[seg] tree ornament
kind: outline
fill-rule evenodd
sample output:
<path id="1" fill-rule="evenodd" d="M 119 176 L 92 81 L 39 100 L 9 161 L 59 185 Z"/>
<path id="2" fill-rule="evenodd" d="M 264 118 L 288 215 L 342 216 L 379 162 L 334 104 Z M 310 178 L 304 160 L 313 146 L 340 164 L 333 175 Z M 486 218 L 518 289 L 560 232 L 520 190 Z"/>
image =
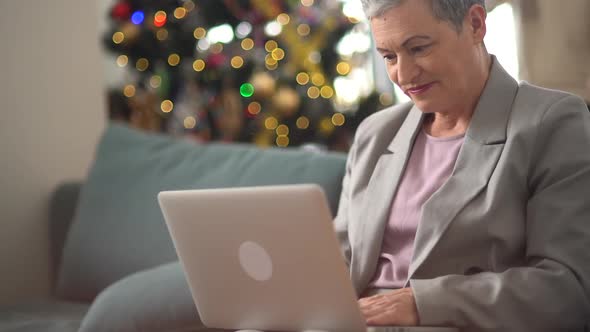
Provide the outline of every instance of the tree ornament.
<path id="1" fill-rule="evenodd" d="M 251 77 L 250 82 L 254 88 L 254 96 L 259 99 L 266 99 L 271 97 L 275 92 L 276 86 L 276 82 L 274 78 L 267 72 L 257 72 Z"/>
<path id="2" fill-rule="evenodd" d="M 126 1 L 121 1 L 114 6 L 112 7 L 111 12 L 110 14 L 112 18 L 117 20 L 124 21 L 129 19 L 131 15 L 131 5 Z"/>
<path id="3" fill-rule="evenodd" d="M 286 117 L 290 117 L 294 115 L 298 110 L 301 103 L 301 99 L 299 94 L 291 87 L 283 86 L 278 89 L 277 93 L 273 96 L 272 100 L 272 104 L 275 110 L 279 112 Z"/>

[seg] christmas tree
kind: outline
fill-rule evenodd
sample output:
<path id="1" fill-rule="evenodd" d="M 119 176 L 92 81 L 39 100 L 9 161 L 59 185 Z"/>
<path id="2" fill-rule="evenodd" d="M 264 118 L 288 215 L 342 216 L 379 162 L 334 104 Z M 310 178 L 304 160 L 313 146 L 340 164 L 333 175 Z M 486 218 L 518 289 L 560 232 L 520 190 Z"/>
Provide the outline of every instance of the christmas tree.
<path id="1" fill-rule="evenodd" d="M 175 135 L 186 135 L 204 141 L 252 142 L 262 146 L 296 146 L 313 143 L 335 150 L 347 150 L 356 126 L 367 115 L 393 102 L 391 94 L 377 95 L 370 80 L 371 70 L 368 60 L 370 45 L 366 24 L 353 15 L 344 15 L 344 0 L 153 0 L 122 0 L 114 4 L 109 14 L 111 29 L 105 34 L 104 43 L 108 50 L 116 55 L 117 64 L 132 72 L 130 81 L 119 91 L 128 98 L 130 114 L 126 119 L 136 126 L 150 130 L 168 132 Z"/>

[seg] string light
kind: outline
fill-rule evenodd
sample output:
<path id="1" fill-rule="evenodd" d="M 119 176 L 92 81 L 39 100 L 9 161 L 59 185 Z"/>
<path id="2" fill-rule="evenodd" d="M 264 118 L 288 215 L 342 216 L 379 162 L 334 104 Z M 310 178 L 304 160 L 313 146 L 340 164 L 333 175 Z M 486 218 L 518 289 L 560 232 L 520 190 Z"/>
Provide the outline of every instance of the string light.
<path id="1" fill-rule="evenodd" d="M 231 60 L 230 62 L 232 67 L 236 69 L 240 68 L 243 66 L 244 62 L 243 58 L 240 56 L 234 56 Z"/>
<path id="2" fill-rule="evenodd" d="M 163 100 L 161 104 L 161 110 L 165 113 L 169 113 L 173 110 L 174 106 L 173 102 L 169 100 Z"/>
<path id="3" fill-rule="evenodd" d="M 193 67 L 194 71 L 199 72 L 203 71 L 205 69 L 206 65 L 204 61 L 200 59 L 198 59 L 193 62 Z"/>
<path id="4" fill-rule="evenodd" d="M 135 96 L 136 90 L 135 86 L 130 84 L 128 85 L 126 85 L 123 90 L 123 94 L 127 97 L 130 98 L 134 96 Z"/>
<path id="5" fill-rule="evenodd" d="M 326 99 L 329 99 L 333 97 L 334 95 L 334 91 L 331 87 L 327 86 L 323 86 L 320 91 L 321 96 Z"/>
<path id="6" fill-rule="evenodd" d="M 277 136 L 288 136 L 289 132 L 289 128 L 286 125 L 282 124 L 284 125 L 280 125 L 276 128 L 276 132 Z"/>
<path id="7" fill-rule="evenodd" d="M 189 116 L 184 119 L 184 127 L 187 129 L 192 129 L 196 127 L 197 122 L 196 118 L 192 116 Z"/>
<path id="8" fill-rule="evenodd" d="M 271 54 L 267 54 L 265 58 L 265 63 L 269 65 L 275 65 L 277 64 L 277 60 L 273 58 Z"/>
<path id="9" fill-rule="evenodd" d="M 313 73 L 311 77 L 311 80 L 313 84 L 317 86 L 321 86 L 325 84 L 325 76 L 320 73 Z"/>
<path id="10" fill-rule="evenodd" d="M 166 23 L 167 19 L 167 15 L 166 12 L 159 10 L 154 16 L 154 26 L 159 27 L 163 27 Z"/>
<path id="11" fill-rule="evenodd" d="M 320 90 L 318 87 L 314 86 L 313 86 L 309 88 L 307 92 L 309 98 L 313 99 L 317 99 L 320 95 Z"/>
<path id="12" fill-rule="evenodd" d="M 278 46 L 277 42 L 273 40 L 270 40 L 265 43 L 265 49 L 267 52 L 271 52 L 278 47 Z"/>
<path id="13" fill-rule="evenodd" d="M 140 71 L 146 71 L 149 66 L 149 61 L 145 58 L 141 58 L 137 60 L 136 65 L 136 69 Z"/>
<path id="14" fill-rule="evenodd" d="M 351 69 L 351 68 L 349 63 L 343 61 L 339 63 L 338 64 L 336 68 L 336 69 L 339 74 L 343 76 L 348 75 Z"/>
<path id="15" fill-rule="evenodd" d="M 308 7 L 313 6 L 314 2 L 314 0 L 301 0 L 301 4 L 304 6 Z"/>
<path id="16" fill-rule="evenodd" d="M 304 72 L 301 72 L 297 74 L 296 79 L 297 83 L 301 85 L 305 85 L 310 82 L 309 81 L 310 79 L 308 74 Z"/>
<path id="17" fill-rule="evenodd" d="M 277 16 L 277 23 L 278 21 L 281 25 L 285 25 L 289 24 L 290 20 L 290 16 L 289 15 L 285 13 L 282 13 Z"/>
<path id="18" fill-rule="evenodd" d="M 275 117 L 271 116 L 269 116 L 269 117 L 265 119 L 265 128 L 269 130 L 274 130 L 276 129 L 278 125 L 278 121 Z"/>
<path id="19" fill-rule="evenodd" d="M 136 11 L 132 14 L 131 19 L 132 23 L 136 25 L 140 25 L 144 21 L 145 15 L 142 11 Z"/>
<path id="20" fill-rule="evenodd" d="M 276 138 L 276 145 L 279 147 L 287 147 L 289 144 L 289 138 L 286 136 L 280 136 Z"/>
<path id="21" fill-rule="evenodd" d="M 186 16 L 187 10 L 183 7 L 179 7 L 175 9 L 174 13 L 174 17 L 179 20 L 184 18 Z"/>
<path id="22" fill-rule="evenodd" d="M 127 65 L 128 63 L 128 57 L 125 55 L 120 55 L 119 57 L 118 55 L 116 62 L 119 67 L 123 67 Z"/>
<path id="23" fill-rule="evenodd" d="M 310 122 L 308 118 L 304 116 L 301 116 L 297 119 L 296 124 L 297 128 L 301 129 L 302 130 L 307 129 L 309 126 Z"/>
<path id="24" fill-rule="evenodd" d="M 211 52 L 215 54 L 218 54 L 222 52 L 223 50 L 223 45 L 221 43 L 217 43 L 211 46 Z"/>
<path id="25" fill-rule="evenodd" d="M 195 39 L 200 39 L 204 38 L 207 32 L 203 27 L 198 27 L 194 30 L 193 35 Z"/>
<path id="26" fill-rule="evenodd" d="M 183 6 L 188 12 L 192 11 L 195 7 L 194 1 L 188 0 L 184 2 Z"/>
<path id="27" fill-rule="evenodd" d="M 240 86 L 240 93 L 242 97 L 251 97 L 254 93 L 254 88 L 252 84 L 248 83 L 245 83 Z"/>
<path id="28" fill-rule="evenodd" d="M 164 28 L 160 29 L 159 28 L 156 34 L 156 38 L 160 41 L 163 41 L 167 39 L 168 37 L 168 30 Z"/>
<path id="29" fill-rule="evenodd" d="M 305 24 L 299 24 L 297 28 L 297 33 L 301 36 L 306 36 L 310 34 L 311 29 L 309 25 Z"/>
<path id="30" fill-rule="evenodd" d="M 123 32 L 118 31 L 113 34 L 112 39 L 115 44 L 119 44 L 123 42 L 125 38 L 125 34 L 124 36 Z"/>
<path id="31" fill-rule="evenodd" d="M 155 89 L 160 87 L 161 85 L 162 80 L 161 76 L 157 75 L 155 75 L 150 78 L 150 86 Z"/>
<path id="32" fill-rule="evenodd" d="M 171 66 L 177 66 L 180 62 L 180 56 L 177 54 L 171 54 L 168 58 L 168 64 Z"/>
<path id="33" fill-rule="evenodd" d="M 251 50 L 254 46 L 254 41 L 250 38 L 246 38 L 242 40 L 241 45 L 242 48 L 247 51 L 247 50 Z"/>
<path id="34" fill-rule="evenodd" d="M 278 61 L 278 60 L 282 60 L 284 58 L 285 54 L 284 50 L 283 50 L 280 48 L 275 48 L 271 53 L 272 58 Z"/>
<path id="35" fill-rule="evenodd" d="M 247 108 L 249 113 L 253 115 L 255 115 L 259 114 L 261 110 L 261 106 L 260 103 L 256 102 L 251 102 L 248 106 Z"/>
<path id="36" fill-rule="evenodd" d="M 251 24 L 247 22 L 242 22 L 238 24 L 235 30 L 235 33 L 237 37 L 241 39 L 246 37 L 252 32 L 252 28 L 253 29 Z"/>
<path id="37" fill-rule="evenodd" d="M 271 64 L 267 63 L 266 62 L 265 66 L 267 69 L 273 71 L 271 70 L 276 70 L 278 67 L 278 62 L 277 64 L 276 62 Z"/>
<path id="38" fill-rule="evenodd" d="M 343 114 L 339 113 L 336 113 L 332 116 L 331 121 L 334 126 L 340 126 L 344 125 L 345 121 L 345 118 Z"/>

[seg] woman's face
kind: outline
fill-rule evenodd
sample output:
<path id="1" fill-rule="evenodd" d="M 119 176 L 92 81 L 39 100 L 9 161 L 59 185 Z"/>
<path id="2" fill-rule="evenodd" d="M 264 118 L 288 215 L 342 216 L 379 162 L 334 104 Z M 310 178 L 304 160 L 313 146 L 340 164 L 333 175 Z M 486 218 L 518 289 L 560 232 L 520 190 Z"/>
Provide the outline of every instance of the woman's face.
<path id="1" fill-rule="evenodd" d="M 424 0 L 409 0 L 377 17 L 371 18 L 371 26 L 377 49 L 384 59 L 390 79 L 404 91 L 423 112 L 457 112 L 470 111 L 474 108 L 485 83 L 486 75 L 482 78 L 482 63 L 484 63 L 483 40 L 485 33 L 485 9 L 474 5 L 464 20 L 462 29 L 460 33 L 448 22 L 438 20 L 433 14 L 429 2 Z"/>

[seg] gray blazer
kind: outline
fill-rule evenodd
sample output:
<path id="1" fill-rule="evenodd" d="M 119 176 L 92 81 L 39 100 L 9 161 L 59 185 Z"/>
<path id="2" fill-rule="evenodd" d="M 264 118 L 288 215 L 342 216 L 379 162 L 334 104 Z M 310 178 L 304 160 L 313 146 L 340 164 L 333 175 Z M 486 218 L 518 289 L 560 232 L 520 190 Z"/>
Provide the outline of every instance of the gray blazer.
<path id="1" fill-rule="evenodd" d="M 590 317 L 590 116 L 583 101 L 576 96 L 517 82 L 507 74 L 494 57 L 490 76 L 475 110 L 452 174 L 437 192 L 425 203 L 416 236 L 407 285 L 413 288 L 421 325 L 475 327 L 505 331 L 534 331 L 558 328 L 582 328 Z M 409 102 L 381 111 L 367 118 L 359 127 L 349 154 L 338 213 L 335 225 L 357 294 L 363 294 L 374 275 L 392 200 L 410 154 L 415 136 L 421 127 L 423 113 Z"/>

